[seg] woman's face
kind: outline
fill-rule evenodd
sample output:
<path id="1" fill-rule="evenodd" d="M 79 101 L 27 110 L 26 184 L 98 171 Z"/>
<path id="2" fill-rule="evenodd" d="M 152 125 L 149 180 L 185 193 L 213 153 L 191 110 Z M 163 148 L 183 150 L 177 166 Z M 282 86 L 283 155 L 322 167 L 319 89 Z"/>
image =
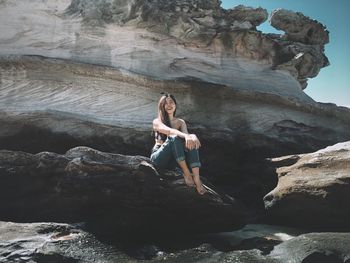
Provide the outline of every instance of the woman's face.
<path id="1" fill-rule="evenodd" d="M 176 109 L 176 105 L 173 99 L 169 97 L 167 97 L 165 101 L 164 107 L 165 111 L 169 114 L 174 114 L 174 113 Z"/>

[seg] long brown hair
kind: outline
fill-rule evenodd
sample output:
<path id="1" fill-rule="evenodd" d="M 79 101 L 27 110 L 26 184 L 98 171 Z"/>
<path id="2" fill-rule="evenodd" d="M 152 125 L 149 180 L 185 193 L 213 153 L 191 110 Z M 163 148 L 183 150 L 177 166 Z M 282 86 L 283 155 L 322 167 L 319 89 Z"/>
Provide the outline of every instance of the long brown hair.
<path id="1" fill-rule="evenodd" d="M 177 103 L 175 98 L 172 94 L 166 93 L 160 93 L 164 95 L 160 98 L 160 99 L 158 103 L 158 117 L 163 123 L 169 127 L 171 127 L 171 126 L 168 114 L 167 113 L 165 110 L 165 106 L 166 100 L 167 98 L 171 98 L 174 102 L 176 106 L 174 113 L 174 118 L 176 113 L 177 107 Z"/>

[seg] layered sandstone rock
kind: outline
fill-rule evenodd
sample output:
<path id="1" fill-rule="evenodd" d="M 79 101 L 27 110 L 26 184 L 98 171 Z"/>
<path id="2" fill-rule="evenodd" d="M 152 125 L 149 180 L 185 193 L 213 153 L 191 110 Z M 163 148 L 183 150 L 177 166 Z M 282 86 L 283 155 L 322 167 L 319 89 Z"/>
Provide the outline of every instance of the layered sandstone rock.
<path id="1" fill-rule="evenodd" d="M 165 235 L 171 233 L 185 233 L 189 234 L 198 233 L 228 231 L 244 226 L 246 217 L 244 208 L 234 199 L 224 194 L 221 195 L 209 188 L 207 193 L 202 196 L 197 193 L 195 188 L 190 188 L 185 184 L 182 176 L 170 171 L 156 170 L 149 162 L 148 158 L 140 156 L 126 156 L 101 152 L 85 147 L 78 147 L 70 150 L 64 155 L 48 152 L 43 152 L 33 155 L 28 153 L 0 150 L 0 219 L 6 221 L 35 222 L 47 221 L 64 222 L 85 222 L 90 231 L 109 236 L 120 236 Z"/>
<path id="2" fill-rule="evenodd" d="M 350 208 L 349 204 L 350 196 L 349 186 L 350 180 L 350 142 L 344 142 L 318 151 L 314 153 L 290 156 L 272 159 L 278 166 L 282 166 L 277 171 L 279 178 L 278 184 L 276 188 L 264 197 L 268 218 L 272 221 L 282 224 L 295 225 L 312 228 L 325 229 L 350 229 Z"/>
<path id="3" fill-rule="evenodd" d="M 174 94 L 178 100 L 178 116 L 186 120 L 190 131 L 197 134 L 202 141 L 201 155 L 203 163 L 203 175 L 212 177 L 213 181 L 227 187 L 232 185 L 240 189 L 226 189 L 236 196 L 246 196 L 248 204 L 254 203 L 276 186 L 276 173 L 270 170 L 264 160 L 267 157 L 314 151 L 342 140 L 350 140 L 350 127 L 349 110 L 324 104 L 303 104 L 283 90 L 279 90 L 280 96 L 250 90 L 238 91 L 226 86 L 202 82 L 198 80 L 166 81 L 153 79 L 108 67 L 69 62 L 64 60 L 29 57 L 9 57 L 0 61 L 0 68 L 2 83 L 2 95 L 0 99 L 1 116 L 0 147 L 9 150 L 21 150 L 32 153 L 51 151 L 62 153 L 73 147 L 84 145 L 104 151 L 117 153 L 148 156 L 153 142 L 151 135 L 151 124 L 156 115 L 156 107 L 160 92 L 165 90 Z"/>

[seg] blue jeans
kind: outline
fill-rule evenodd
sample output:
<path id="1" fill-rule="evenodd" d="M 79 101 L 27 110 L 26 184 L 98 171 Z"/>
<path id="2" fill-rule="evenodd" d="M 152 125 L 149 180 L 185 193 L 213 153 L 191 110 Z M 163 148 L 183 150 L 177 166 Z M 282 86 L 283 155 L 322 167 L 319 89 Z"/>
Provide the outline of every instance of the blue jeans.
<path id="1" fill-rule="evenodd" d="M 184 140 L 183 140 L 177 136 L 168 136 L 167 140 L 161 145 L 156 145 L 153 147 L 150 159 L 154 164 L 163 168 L 173 169 L 178 167 L 178 162 L 185 160 L 188 166 L 192 168 L 197 167 L 202 167 L 199 158 L 199 154 L 198 149 L 194 149 L 190 150 L 186 149 L 184 145 Z"/>

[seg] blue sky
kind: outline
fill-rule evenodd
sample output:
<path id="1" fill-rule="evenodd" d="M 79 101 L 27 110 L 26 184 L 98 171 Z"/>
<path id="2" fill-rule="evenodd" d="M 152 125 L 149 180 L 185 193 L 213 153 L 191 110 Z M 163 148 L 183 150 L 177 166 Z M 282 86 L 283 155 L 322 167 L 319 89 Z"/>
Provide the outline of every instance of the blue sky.
<path id="1" fill-rule="evenodd" d="M 301 12 L 305 15 L 320 22 L 325 25 L 330 33 L 330 42 L 325 47 L 325 53 L 330 62 L 330 66 L 323 68 L 320 72 L 317 77 L 308 80 L 308 87 L 303 91 L 317 101 L 334 103 L 338 105 L 350 107 L 350 39 L 350 0 L 259 0 L 221 0 L 223 8 L 228 9 L 240 4 L 253 7 L 261 7 L 267 9 L 269 15 L 275 8 L 281 8 Z M 278 31 L 271 26 L 267 20 L 257 28 L 265 33 L 283 33 L 283 31 Z"/>

